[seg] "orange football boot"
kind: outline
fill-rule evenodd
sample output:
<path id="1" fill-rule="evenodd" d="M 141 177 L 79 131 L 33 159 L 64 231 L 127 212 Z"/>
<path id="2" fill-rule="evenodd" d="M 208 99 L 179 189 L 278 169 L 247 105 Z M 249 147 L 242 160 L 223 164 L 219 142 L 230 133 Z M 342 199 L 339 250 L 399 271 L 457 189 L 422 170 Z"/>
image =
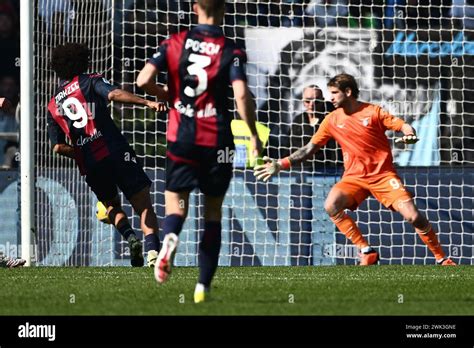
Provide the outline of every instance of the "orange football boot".
<path id="1" fill-rule="evenodd" d="M 449 258 L 447 258 L 443 260 L 440 263 L 440 265 L 445 266 L 456 266 L 457 264 Z"/>
<path id="2" fill-rule="evenodd" d="M 378 263 L 379 259 L 379 254 L 375 251 L 371 251 L 367 253 L 359 253 L 360 261 L 360 266 L 365 266 L 374 265 Z"/>

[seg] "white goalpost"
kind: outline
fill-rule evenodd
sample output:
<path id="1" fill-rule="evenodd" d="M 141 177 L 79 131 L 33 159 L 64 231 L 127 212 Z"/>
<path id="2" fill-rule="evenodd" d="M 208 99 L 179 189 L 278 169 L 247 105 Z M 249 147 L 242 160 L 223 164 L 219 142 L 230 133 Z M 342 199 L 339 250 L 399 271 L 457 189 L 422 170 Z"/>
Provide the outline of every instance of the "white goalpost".
<path id="1" fill-rule="evenodd" d="M 360 99 L 380 105 L 414 125 L 421 140 L 417 145 L 404 147 L 392 143 L 394 134 L 387 134 L 392 144 L 395 163 L 408 189 L 414 193 L 417 204 L 439 232 L 441 242 L 457 262 L 474 264 L 472 204 L 473 195 L 474 137 L 473 131 L 474 99 L 474 30 L 467 26 L 468 12 L 440 5 L 426 6 L 367 5 L 345 6 L 324 4 L 320 1 L 228 1 L 223 28 L 226 35 L 245 48 L 248 58 L 246 67 L 249 85 L 257 103 L 257 118 L 266 134 L 266 154 L 279 158 L 294 150 L 294 140 L 288 135 L 296 117 L 303 112 L 302 93 L 305 86 L 317 84 L 328 100 L 326 85 L 329 78 L 343 71 L 355 75 L 360 87 Z M 92 51 L 90 72 L 97 72 L 126 90 L 143 95 L 134 82 L 138 73 L 163 40 L 171 34 L 190 28 L 194 23 L 191 1 L 137 0 L 37 0 L 21 2 L 21 233 L 22 257 L 39 265 L 129 266 L 127 245 L 116 231 L 95 219 L 95 198 L 72 161 L 52 154 L 46 130 L 47 104 L 58 83 L 49 65 L 53 48 L 68 41 L 86 43 Z M 235 162 L 234 176 L 223 206 L 223 229 L 220 265 L 314 265 L 355 264 L 358 254 L 325 214 L 323 205 L 329 191 L 342 174 L 342 159 L 336 147 L 331 147 L 306 166 L 296 167 L 266 183 L 257 182 L 246 160 Z M 111 116 L 137 153 L 153 183 L 152 198 L 160 222 L 164 216 L 164 179 L 166 119 L 136 106 L 111 105 Z M 434 260 L 413 229 L 371 197 L 353 215 L 372 246 L 379 250 L 383 264 L 433 264 Z M 192 194 L 189 215 L 183 230 L 176 260 L 178 266 L 196 266 L 199 232 L 203 227 L 203 197 L 196 192 Z M 139 218 L 133 217 L 132 226 L 139 233 Z M 124 199 L 127 214 L 132 217 L 132 209 Z M 158 81 L 166 84 L 166 76 L 161 74 Z"/>
<path id="2" fill-rule="evenodd" d="M 21 24 L 21 50 L 20 54 L 21 64 L 21 88 L 20 92 L 21 118 L 20 150 L 21 156 L 20 164 L 21 196 L 21 255 L 26 261 L 26 266 L 30 266 L 32 261 L 33 242 L 32 235 L 34 228 L 34 187 L 35 183 L 34 166 L 34 160 L 35 156 L 34 147 L 34 118 L 33 67 L 33 4 L 29 1 L 21 3 L 21 11 L 20 15 L 22 19 Z"/>

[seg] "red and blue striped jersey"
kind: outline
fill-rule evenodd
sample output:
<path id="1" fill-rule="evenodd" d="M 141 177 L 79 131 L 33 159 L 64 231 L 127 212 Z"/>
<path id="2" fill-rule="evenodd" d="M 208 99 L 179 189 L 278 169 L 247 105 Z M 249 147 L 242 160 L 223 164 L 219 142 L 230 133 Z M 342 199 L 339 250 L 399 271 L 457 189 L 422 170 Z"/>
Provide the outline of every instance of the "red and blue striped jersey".
<path id="1" fill-rule="evenodd" d="M 113 153 L 130 150 L 130 146 L 113 121 L 108 108 L 108 94 L 119 87 L 112 85 L 99 74 L 81 74 L 68 81 L 62 81 L 48 105 L 48 133 L 53 147 L 57 144 L 65 143 L 65 135 L 69 138 L 74 149 L 75 159 L 80 171 L 84 175 L 100 161 Z"/>
<path id="2" fill-rule="evenodd" d="M 233 118 L 232 111 L 233 107 L 231 83 L 236 80 L 246 80 L 245 71 L 246 55 L 244 51 L 238 48 L 232 40 L 226 38 L 219 26 L 207 25 L 198 25 L 194 29 L 173 35 L 161 44 L 158 51 L 149 61 L 160 71 L 168 71 L 168 87 L 171 103 L 167 136 L 168 141 L 187 143 L 208 147 L 219 147 L 233 145 L 233 139 L 230 124 Z"/>

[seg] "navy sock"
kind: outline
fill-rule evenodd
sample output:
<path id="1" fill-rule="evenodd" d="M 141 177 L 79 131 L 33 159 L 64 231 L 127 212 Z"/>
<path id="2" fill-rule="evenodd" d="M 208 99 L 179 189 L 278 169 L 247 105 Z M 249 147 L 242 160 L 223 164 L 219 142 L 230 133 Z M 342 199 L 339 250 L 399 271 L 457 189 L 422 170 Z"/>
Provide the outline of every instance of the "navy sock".
<path id="1" fill-rule="evenodd" d="M 151 250 L 159 251 L 159 245 L 160 244 L 159 239 L 156 233 L 150 233 L 152 234 L 145 235 L 145 251 L 147 252 Z"/>
<path id="2" fill-rule="evenodd" d="M 205 224 L 205 228 L 203 233 L 201 236 L 201 241 L 199 245 L 199 283 L 203 284 L 205 287 L 209 287 L 217 268 L 220 248 L 221 246 L 221 231 L 222 227 L 221 222 L 213 221 L 207 221 Z"/>
<path id="3" fill-rule="evenodd" d="M 125 240 L 129 240 L 128 239 L 131 235 L 135 235 L 135 233 L 132 228 L 128 222 L 123 222 L 125 223 L 119 223 L 117 227 L 116 225 L 116 228 L 121 235 L 122 235 Z"/>
<path id="4" fill-rule="evenodd" d="M 169 233 L 175 233 L 178 237 L 181 231 L 181 230 L 184 223 L 184 218 L 181 216 L 176 214 L 173 214 L 166 216 L 164 220 L 163 221 L 162 228 L 164 235 L 168 234 Z"/>

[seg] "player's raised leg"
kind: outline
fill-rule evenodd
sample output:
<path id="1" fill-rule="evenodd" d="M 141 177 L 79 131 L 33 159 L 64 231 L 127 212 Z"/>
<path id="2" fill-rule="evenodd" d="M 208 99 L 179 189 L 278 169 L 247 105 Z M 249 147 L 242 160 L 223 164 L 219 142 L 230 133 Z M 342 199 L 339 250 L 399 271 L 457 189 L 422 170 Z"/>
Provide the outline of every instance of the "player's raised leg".
<path id="1" fill-rule="evenodd" d="M 224 196 L 215 197 L 207 195 L 205 197 L 205 227 L 200 237 L 199 252 L 199 279 L 195 289 L 194 298 L 195 303 L 204 302 L 210 289 L 211 282 L 215 274 L 218 264 L 219 255 L 221 244 L 221 232 L 222 228 L 221 221 L 222 215 L 221 210 L 224 199 Z"/>
<path id="2" fill-rule="evenodd" d="M 145 236 L 145 252 L 147 252 L 147 267 L 154 267 L 158 256 L 159 245 L 158 230 L 159 230 L 157 217 L 153 208 L 150 196 L 150 187 L 147 186 L 130 198 L 130 202 L 134 210 L 140 218 L 141 229 Z"/>
<path id="3" fill-rule="evenodd" d="M 345 211 L 345 209 L 353 209 L 368 196 L 365 190 L 341 181 L 332 188 L 325 202 L 325 209 L 331 219 L 338 228 L 360 251 L 360 256 L 361 260 L 360 265 L 372 265 L 377 263 L 379 259 L 379 255 L 375 250 L 371 248 L 359 229 L 355 222 Z M 343 186 L 346 186 L 348 192 L 342 189 Z"/>
<path id="4" fill-rule="evenodd" d="M 399 199 L 393 204 L 393 208 L 403 216 L 405 220 L 414 226 L 415 230 L 424 243 L 426 244 L 435 257 L 438 264 L 445 265 L 456 265 L 451 259 L 447 258 L 437 237 L 435 231 L 425 216 L 419 211 L 414 203 L 413 199 Z"/>
<path id="5" fill-rule="evenodd" d="M 128 241 L 130 251 L 131 265 L 134 267 L 139 267 L 143 266 L 144 262 L 142 251 L 142 243 L 138 240 L 134 231 L 130 224 L 128 219 L 121 206 L 120 198 L 117 193 L 115 197 L 109 200 L 105 199 L 101 200 L 107 209 L 107 213 L 111 222 L 116 228 L 123 238 Z"/>
<path id="6" fill-rule="evenodd" d="M 166 216 L 162 225 L 164 236 L 163 244 L 158 257 L 155 267 L 155 278 L 159 283 L 163 283 L 168 279 L 172 266 L 174 258 L 178 245 L 178 238 L 187 215 L 189 202 L 189 191 L 175 192 L 167 190 L 165 192 L 165 203 L 166 201 L 165 212 Z"/>

